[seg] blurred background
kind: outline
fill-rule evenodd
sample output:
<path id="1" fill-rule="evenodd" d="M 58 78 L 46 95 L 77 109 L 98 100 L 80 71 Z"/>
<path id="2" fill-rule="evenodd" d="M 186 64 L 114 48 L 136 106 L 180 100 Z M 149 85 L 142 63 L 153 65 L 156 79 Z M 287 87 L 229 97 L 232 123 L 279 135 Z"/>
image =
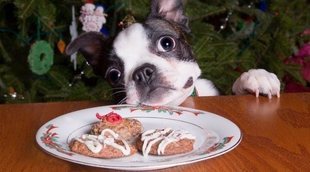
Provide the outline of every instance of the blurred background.
<path id="1" fill-rule="evenodd" d="M 94 75 L 90 67 L 79 53 L 71 57 L 64 54 L 64 50 L 73 37 L 84 32 L 83 23 L 80 19 L 82 6 L 88 3 L 94 4 L 96 8 L 103 7 L 105 20 L 99 31 L 106 36 L 113 36 L 134 20 L 138 22 L 143 21 L 148 13 L 150 0 L 71 0 L 62 1 L 54 0 L 0 0 L 0 103 L 19 103 L 57 101 L 88 100 L 110 100 L 112 91 L 108 84 L 101 78 Z M 223 96 L 231 94 L 231 88 L 234 81 L 241 73 L 252 68 L 263 68 L 276 74 L 281 79 L 282 92 L 310 92 L 310 0 L 302 0 L 285 1 L 281 0 L 204 0 L 184 0 L 186 13 L 190 19 L 191 35 L 187 36 L 202 69 L 202 77 L 212 80 Z M 70 25 L 77 32 L 70 32 Z"/>

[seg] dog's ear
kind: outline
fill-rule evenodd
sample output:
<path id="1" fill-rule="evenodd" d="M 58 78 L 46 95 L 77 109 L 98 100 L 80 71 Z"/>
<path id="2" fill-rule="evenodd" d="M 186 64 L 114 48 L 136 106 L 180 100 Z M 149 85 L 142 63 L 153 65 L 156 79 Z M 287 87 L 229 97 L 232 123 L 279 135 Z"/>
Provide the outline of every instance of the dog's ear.
<path id="1" fill-rule="evenodd" d="M 79 36 L 68 45 L 66 49 L 66 55 L 70 55 L 78 51 L 85 57 L 88 62 L 93 68 L 96 73 L 99 73 L 100 68 L 100 64 L 103 64 L 103 62 L 107 57 L 111 46 L 110 41 L 101 34 L 102 33 L 96 32 L 87 32 L 85 33 L 84 33 Z"/>
<path id="2" fill-rule="evenodd" d="M 190 30 L 188 26 L 188 16 L 187 18 L 184 14 L 183 8 L 183 4 L 182 0 L 152 0 L 151 7 L 151 13 L 149 14 L 149 18 L 161 18 L 178 23 L 184 31 L 189 32 L 190 32 Z"/>

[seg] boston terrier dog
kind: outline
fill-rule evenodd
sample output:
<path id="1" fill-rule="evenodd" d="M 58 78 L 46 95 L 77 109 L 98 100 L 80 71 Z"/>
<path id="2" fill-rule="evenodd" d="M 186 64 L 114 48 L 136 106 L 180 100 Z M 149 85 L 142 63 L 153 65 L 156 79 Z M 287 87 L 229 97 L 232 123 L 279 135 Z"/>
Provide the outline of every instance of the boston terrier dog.
<path id="1" fill-rule="evenodd" d="M 98 32 L 90 32 L 84 33 L 70 43 L 65 52 L 70 55 L 78 51 L 83 54 L 87 61 L 92 67 L 95 73 L 106 79 L 111 85 L 115 89 L 116 93 L 122 92 L 122 101 L 129 104 L 160 105 L 179 105 L 189 96 L 194 92 L 200 96 L 212 96 L 220 94 L 211 81 L 199 78 L 201 71 L 186 37 L 190 30 L 188 26 L 188 19 L 184 14 L 182 0 L 153 0 L 151 3 L 151 11 L 144 23 L 135 23 L 123 30 L 114 38 L 107 38 Z M 269 98 L 276 94 L 279 98 L 280 87 L 280 83 L 277 76 L 262 69 L 253 69 L 243 74 L 237 79 L 232 88 L 235 94 L 244 94 L 250 92 L 255 93 L 257 97 L 260 94 L 268 95 Z"/>

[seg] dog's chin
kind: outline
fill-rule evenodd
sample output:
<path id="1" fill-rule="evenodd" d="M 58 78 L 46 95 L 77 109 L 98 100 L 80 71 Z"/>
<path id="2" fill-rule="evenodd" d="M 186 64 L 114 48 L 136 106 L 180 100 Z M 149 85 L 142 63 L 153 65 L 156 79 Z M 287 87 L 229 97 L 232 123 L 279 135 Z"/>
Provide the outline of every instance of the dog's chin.
<path id="1" fill-rule="evenodd" d="M 170 103 L 174 98 L 175 100 L 175 96 L 177 92 L 176 90 L 170 88 L 158 87 L 153 90 L 149 91 L 146 95 L 141 97 L 140 100 L 141 100 L 141 104 L 153 106 L 165 105 Z"/>
<path id="2" fill-rule="evenodd" d="M 152 90 L 141 96 L 136 95 L 130 96 L 128 98 L 126 102 L 126 103 L 131 104 L 141 104 L 149 106 L 157 106 L 168 105 L 175 106 L 181 104 L 189 95 L 189 91 L 185 90 L 179 90 L 171 88 L 161 87 L 159 87 Z"/>

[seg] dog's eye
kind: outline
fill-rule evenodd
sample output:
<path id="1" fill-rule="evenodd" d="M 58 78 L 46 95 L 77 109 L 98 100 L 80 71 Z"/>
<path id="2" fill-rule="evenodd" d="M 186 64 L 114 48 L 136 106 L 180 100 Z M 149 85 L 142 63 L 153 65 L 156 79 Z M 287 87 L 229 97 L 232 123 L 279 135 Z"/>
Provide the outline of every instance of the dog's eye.
<path id="1" fill-rule="evenodd" d="M 161 37 L 158 41 L 157 46 L 158 50 L 162 52 L 166 52 L 171 51 L 174 47 L 175 49 L 175 41 L 172 37 L 166 36 Z"/>
<path id="2" fill-rule="evenodd" d="M 110 69 L 106 75 L 107 80 L 112 84 L 117 84 L 121 77 L 121 72 L 117 69 L 113 68 L 111 69 Z"/>

